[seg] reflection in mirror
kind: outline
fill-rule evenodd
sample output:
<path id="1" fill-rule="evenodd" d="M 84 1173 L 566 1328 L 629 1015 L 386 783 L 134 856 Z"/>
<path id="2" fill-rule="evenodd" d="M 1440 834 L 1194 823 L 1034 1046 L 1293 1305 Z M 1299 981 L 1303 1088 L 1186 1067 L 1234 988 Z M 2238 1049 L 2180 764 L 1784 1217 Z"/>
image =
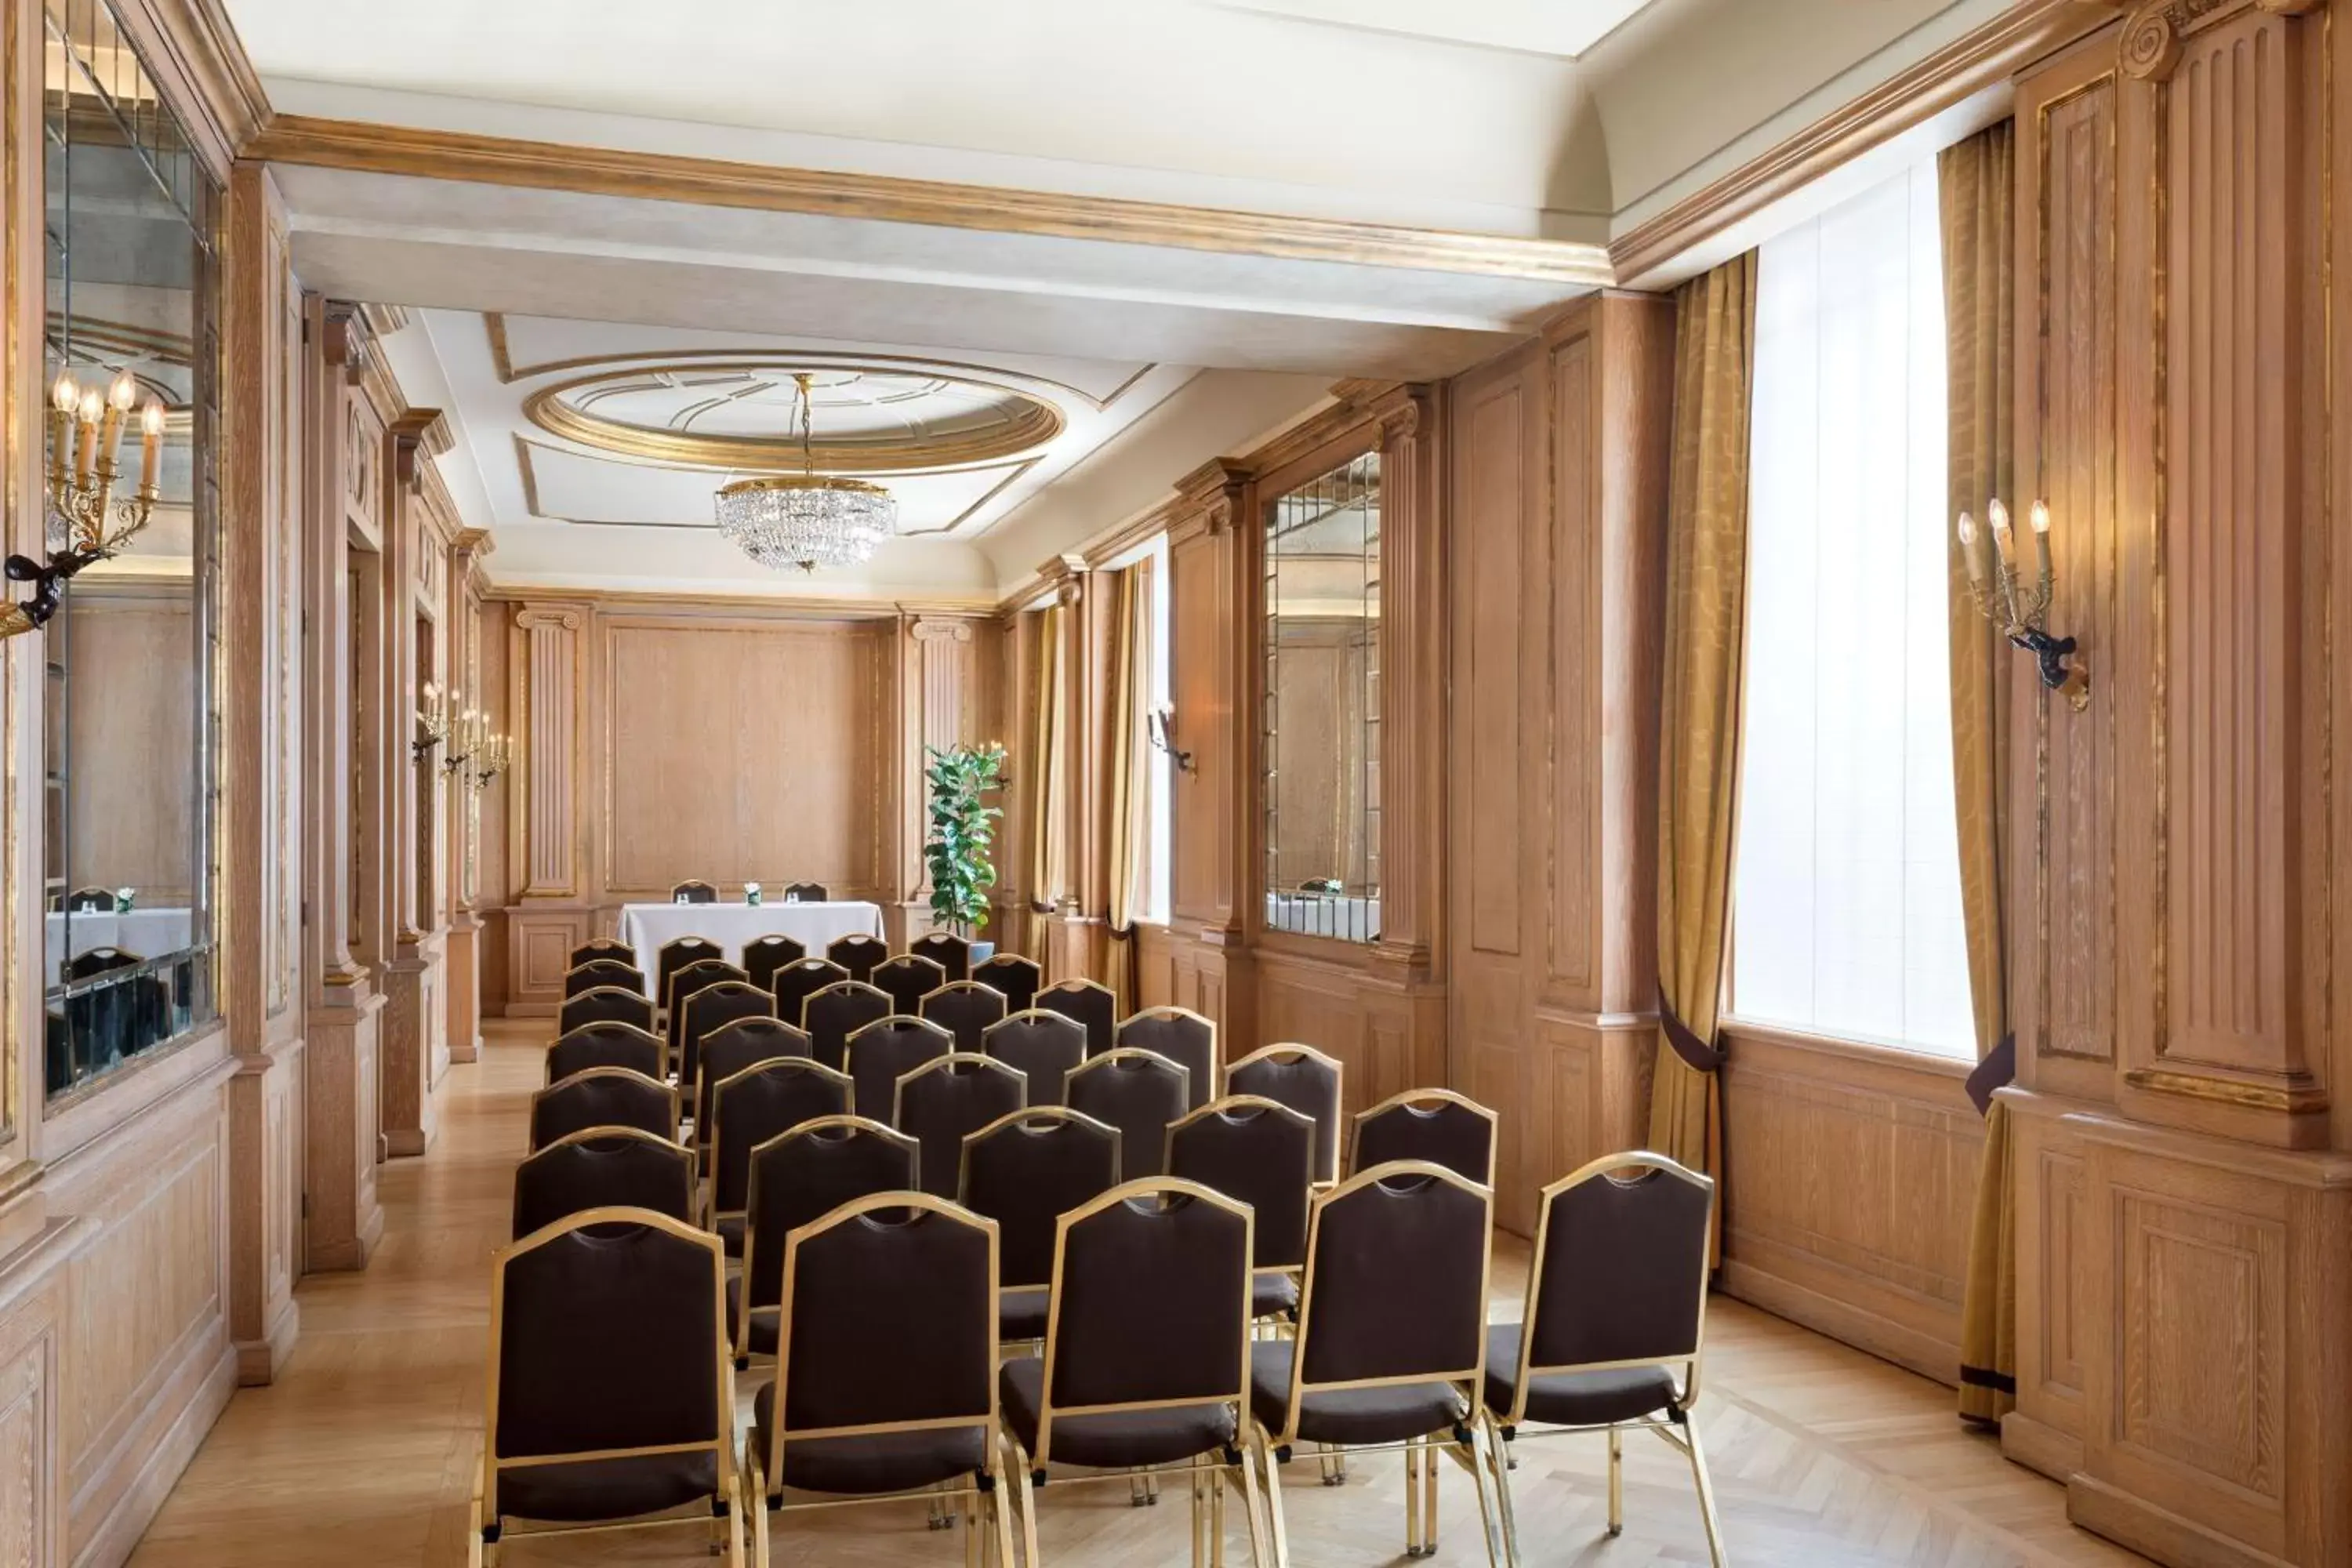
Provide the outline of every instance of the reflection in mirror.
<path id="1" fill-rule="evenodd" d="M 1265 917 L 1267 928 L 1367 943 L 1381 933 L 1381 533 L 1380 454 L 1368 452 L 1272 500 L 1265 510 L 1263 734 Z"/>
<path id="2" fill-rule="evenodd" d="M 53 1096 L 74 1090 L 206 1023 L 214 1015 L 211 929 L 214 610 L 216 365 L 214 230 L 217 193 L 103 0 L 45 0 L 46 280 L 45 382 L 53 390 L 157 409 L 162 434 L 157 500 L 146 527 L 68 585 L 62 609 L 42 636 L 45 668 L 46 1090 Z M 118 446 L 107 423 L 86 463 L 76 422 L 61 415 L 51 426 L 51 489 L 119 467 L 112 495 L 118 510 L 143 478 L 137 419 Z M 49 545 L 64 543 L 64 521 L 51 505 Z"/>

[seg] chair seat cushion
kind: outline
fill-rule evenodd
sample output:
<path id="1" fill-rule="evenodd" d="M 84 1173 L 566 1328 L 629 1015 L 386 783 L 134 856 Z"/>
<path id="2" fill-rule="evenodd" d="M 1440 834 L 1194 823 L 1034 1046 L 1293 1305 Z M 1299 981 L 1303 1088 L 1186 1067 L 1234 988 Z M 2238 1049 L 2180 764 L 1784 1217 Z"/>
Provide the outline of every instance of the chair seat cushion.
<path id="1" fill-rule="evenodd" d="M 1002 1342 L 1043 1341 L 1046 1331 L 1050 1293 L 1044 1288 L 1001 1290 L 999 1298 L 999 1338 Z"/>
<path id="2" fill-rule="evenodd" d="M 1299 1289 L 1296 1279 L 1288 1274 L 1259 1273 L 1253 1276 L 1252 1317 L 1257 1319 L 1295 1313 L 1300 1300 Z"/>
<path id="3" fill-rule="evenodd" d="M 1051 1461 L 1087 1467 L 1120 1468 L 1170 1464 L 1231 1447 L 1236 1436 L 1235 1412 L 1231 1403 L 1211 1403 L 1128 1413 L 1055 1417 L 1051 1433 Z M 1006 1362 L 1000 1371 L 1000 1393 L 1003 1419 L 1025 1449 L 1035 1457 L 1038 1419 L 1043 1403 L 1044 1368 L 1041 1358 L 1026 1357 Z"/>
<path id="4" fill-rule="evenodd" d="M 755 1319 L 751 1325 L 749 1350 L 755 1354 L 772 1355 L 777 1354 L 779 1317 L 772 1314 Z M 727 1293 L 727 1331 L 730 1347 L 738 1342 L 740 1307 L 742 1290 L 741 1278 L 738 1276 L 729 1279 Z"/>
<path id="5" fill-rule="evenodd" d="M 986 1464 L 983 1427 L 976 1426 L 799 1440 L 785 1445 L 782 1483 L 791 1489 L 840 1495 L 869 1496 L 922 1488 L 981 1471 Z M 754 1403 L 754 1422 L 762 1455 L 772 1450 L 776 1385 L 772 1382 L 761 1387 Z"/>
<path id="6" fill-rule="evenodd" d="M 1524 1415 L 1528 1421 L 1570 1426 L 1602 1426 L 1638 1419 L 1672 1407 L 1675 1394 L 1675 1382 L 1666 1367 L 1652 1366 L 1550 1373 L 1535 1377 Z M 1485 1396 L 1486 1406 L 1498 1416 L 1508 1415 L 1516 1391 L 1522 1329 L 1520 1324 L 1498 1324 L 1489 1328 Z"/>
<path id="7" fill-rule="evenodd" d="M 1385 1444 L 1451 1430 L 1469 1415 L 1468 1400 L 1458 1387 L 1443 1380 L 1424 1383 L 1311 1392 L 1302 1396 L 1297 1436 L 1300 1440 L 1338 1445 Z M 1255 1341 L 1251 1346 L 1252 1405 L 1254 1415 L 1271 1435 L 1280 1436 L 1287 1415 L 1294 1341 Z"/>
<path id="8" fill-rule="evenodd" d="M 497 1511 L 501 1518 L 566 1523 L 606 1521 L 666 1511 L 714 1495 L 718 1487 L 716 1456 L 710 1449 L 695 1452 L 604 1459 L 567 1464 L 520 1465 L 500 1470 L 497 1484 Z"/>

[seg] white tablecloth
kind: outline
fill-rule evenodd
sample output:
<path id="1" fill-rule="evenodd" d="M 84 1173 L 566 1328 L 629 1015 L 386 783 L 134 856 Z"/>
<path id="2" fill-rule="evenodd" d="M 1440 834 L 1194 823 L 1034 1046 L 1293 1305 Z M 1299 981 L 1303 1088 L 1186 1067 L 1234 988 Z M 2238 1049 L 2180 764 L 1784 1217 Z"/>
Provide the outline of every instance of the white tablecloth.
<path id="1" fill-rule="evenodd" d="M 774 932 L 800 940 L 811 956 L 822 956 L 827 943 L 842 936 L 856 933 L 884 934 L 880 907 L 868 901 L 791 902 L 773 901 L 753 906 L 739 902 L 698 904 L 646 903 L 624 905 L 620 914 L 619 937 L 635 950 L 637 966 L 650 983 L 656 973 L 659 949 L 668 942 L 688 934 L 719 942 L 729 962 L 740 964 L 744 942 Z"/>
<path id="2" fill-rule="evenodd" d="M 139 909 L 126 914 L 103 911 L 48 912 L 46 917 L 45 961 L 47 984 L 59 984 L 64 961 L 103 947 L 114 947 L 149 960 L 187 948 L 191 939 L 192 911 L 185 908 Z M 63 950 L 70 932 L 71 954 Z"/>
<path id="3" fill-rule="evenodd" d="M 1380 934 L 1381 900 L 1358 896 L 1267 893 L 1265 922 L 1270 930 L 1363 942 L 1371 940 Z"/>

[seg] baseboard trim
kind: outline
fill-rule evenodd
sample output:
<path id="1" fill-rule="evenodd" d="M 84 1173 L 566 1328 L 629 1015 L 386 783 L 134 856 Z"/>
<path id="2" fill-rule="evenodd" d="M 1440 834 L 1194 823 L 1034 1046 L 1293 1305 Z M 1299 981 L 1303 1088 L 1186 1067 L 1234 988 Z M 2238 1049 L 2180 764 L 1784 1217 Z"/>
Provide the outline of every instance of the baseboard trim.
<path id="1" fill-rule="evenodd" d="M 1720 1285 L 1727 1295 L 1948 1386 L 1957 1386 L 1958 1349 L 1907 1326 L 1728 1257 L 1721 1266 Z"/>
<path id="2" fill-rule="evenodd" d="M 128 1561 L 204 1439 L 235 1394 L 238 1363 L 234 1346 L 223 1342 L 213 1363 L 177 1416 L 151 1448 L 112 1507 L 90 1528 L 88 1540 L 72 1552 L 73 1568 L 120 1568 Z"/>
<path id="3" fill-rule="evenodd" d="M 265 1386 L 271 1384 L 291 1352 L 299 1334 L 300 1314 L 297 1301 L 289 1296 L 266 1334 L 258 1340 L 236 1342 L 237 1380 L 239 1386 Z"/>
<path id="4" fill-rule="evenodd" d="M 2231 1538 L 2079 1471 L 2067 1479 L 2068 1517 L 2072 1522 L 2174 1568 L 2294 1568 L 2284 1559 Z"/>
<path id="5" fill-rule="evenodd" d="M 2013 1410 L 2003 1415 L 1999 1431 L 2004 1458 L 2064 1486 L 2084 1466 L 2084 1445 L 2079 1437 Z"/>

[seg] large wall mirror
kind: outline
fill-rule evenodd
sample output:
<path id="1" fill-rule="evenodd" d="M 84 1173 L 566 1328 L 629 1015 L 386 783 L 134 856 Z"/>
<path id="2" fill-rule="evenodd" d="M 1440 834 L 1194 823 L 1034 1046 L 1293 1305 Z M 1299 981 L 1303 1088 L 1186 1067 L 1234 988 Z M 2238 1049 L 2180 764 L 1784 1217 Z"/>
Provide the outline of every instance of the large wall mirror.
<path id="1" fill-rule="evenodd" d="M 1370 450 L 1272 498 L 1265 506 L 1263 763 L 1265 923 L 1269 929 L 1359 942 L 1373 942 L 1381 931 L 1381 458 Z"/>
<path id="2" fill-rule="evenodd" d="M 162 429 L 148 524 L 68 584 L 61 610 L 44 632 L 46 1090 L 70 1095 L 194 1031 L 214 1017 L 215 736 L 217 364 L 215 226 L 220 196 L 104 0 L 45 0 L 46 384 L 126 409 L 112 496 L 120 507 L 143 479 L 142 424 L 152 405 Z M 114 426 L 104 423 L 86 462 L 79 419 L 61 410 L 51 415 L 49 545 L 65 543 L 66 525 L 54 502 L 61 486 L 108 467 Z"/>

